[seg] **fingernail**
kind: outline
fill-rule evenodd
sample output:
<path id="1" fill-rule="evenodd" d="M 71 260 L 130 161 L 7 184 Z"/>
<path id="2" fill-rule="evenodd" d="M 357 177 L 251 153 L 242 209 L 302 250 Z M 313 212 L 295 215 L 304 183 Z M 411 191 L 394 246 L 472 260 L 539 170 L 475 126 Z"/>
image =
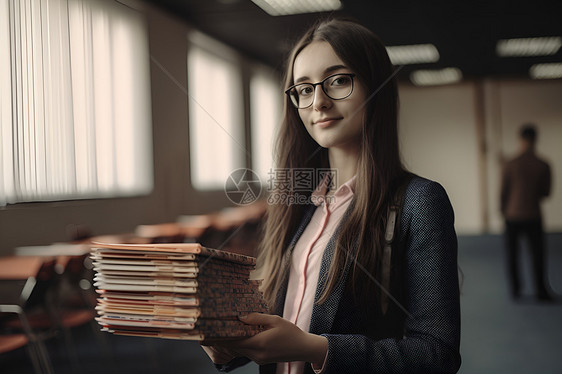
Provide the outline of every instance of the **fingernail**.
<path id="1" fill-rule="evenodd" d="M 245 320 L 247 317 L 247 315 L 240 315 L 237 317 L 241 320 Z"/>

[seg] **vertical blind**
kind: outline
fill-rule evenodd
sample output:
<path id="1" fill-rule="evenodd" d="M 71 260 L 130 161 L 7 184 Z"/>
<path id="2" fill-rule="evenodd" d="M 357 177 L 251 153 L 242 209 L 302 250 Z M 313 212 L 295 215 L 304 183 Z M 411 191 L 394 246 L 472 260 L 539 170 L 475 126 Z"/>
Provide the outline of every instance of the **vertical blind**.
<path id="1" fill-rule="evenodd" d="M 266 185 L 271 176 L 272 170 L 274 166 L 273 154 L 275 137 L 281 118 L 281 111 L 283 94 L 279 80 L 271 73 L 260 72 L 251 77 L 250 86 L 251 127 L 252 157 L 252 169 L 259 177 L 262 183 Z"/>
<path id="2" fill-rule="evenodd" d="M 191 167 L 191 182 L 195 189 L 203 190 L 222 189 L 229 175 L 237 169 L 244 167 L 244 156 L 246 151 L 244 137 L 243 96 L 240 69 L 235 63 L 197 46 L 193 44 L 189 50 L 188 61 L 189 129 L 189 139 Z"/>
<path id="3" fill-rule="evenodd" d="M 148 37 L 142 17 L 136 11 L 111 0 L 0 0 L 0 121 L 0 206 L 20 202 L 83 198 L 128 196 L 146 193 L 152 189 L 152 156 Z"/>

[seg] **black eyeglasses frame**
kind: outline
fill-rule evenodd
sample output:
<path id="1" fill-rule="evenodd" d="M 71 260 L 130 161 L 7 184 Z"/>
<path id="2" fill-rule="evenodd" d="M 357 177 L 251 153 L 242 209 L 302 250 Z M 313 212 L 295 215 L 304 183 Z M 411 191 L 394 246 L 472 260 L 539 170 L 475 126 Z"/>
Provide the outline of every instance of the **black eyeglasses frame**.
<path id="1" fill-rule="evenodd" d="M 314 98 L 310 104 L 304 107 L 299 107 L 295 97 L 289 92 L 299 86 L 304 85 L 312 86 L 314 91 L 316 90 L 316 86 L 320 85 L 324 94 L 332 100 L 342 100 L 348 97 L 353 93 L 354 87 L 354 79 L 357 74 L 351 73 L 337 73 L 329 76 L 325 78 L 321 81 L 316 83 L 299 83 L 291 86 L 286 90 L 284 92 L 290 99 L 293 105 L 298 109 L 305 109 L 309 107 L 314 104 Z M 327 93 L 325 88 L 324 83 L 329 80 L 329 79 L 339 75 L 343 75 L 351 77 L 351 89 L 348 95 L 344 97 L 340 98 L 334 98 Z"/>

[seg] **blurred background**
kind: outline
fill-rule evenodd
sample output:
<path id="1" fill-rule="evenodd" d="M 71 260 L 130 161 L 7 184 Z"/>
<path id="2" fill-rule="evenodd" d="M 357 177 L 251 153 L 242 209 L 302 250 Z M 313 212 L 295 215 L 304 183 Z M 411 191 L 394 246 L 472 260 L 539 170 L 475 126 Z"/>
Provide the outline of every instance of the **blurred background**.
<path id="1" fill-rule="evenodd" d="M 553 179 L 551 194 L 542 205 L 548 252 L 548 272 L 553 292 L 562 292 L 562 104 L 562 5 L 557 1 L 435 1 L 431 3 L 401 0 L 390 2 L 347 0 L 305 1 L 225 0 L 0 0 L 0 175 L 0 255 L 7 258 L 24 257 L 54 258 L 58 270 L 57 287 L 82 281 L 80 290 L 88 292 L 87 242 L 93 241 L 156 242 L 197 241 L 209 246 L 254 255 L 272 166 L 272 142 L 281 117 L 284 62 L 296 38 L 317 20 L 334 16 L 352 17 L 379 35 L 396 67 L 400 98 L 399 128 L 402 157 L 409 170 L 443 184 L 454 206 L 459 245 L 459 265 L 464 275 L 462 299 L 463 323 L 461 373 L 559 373 L 562 367 L 555 354 L 561 343 L 562 320 L 558 301 L 546 304 L 534 302 L 528 252 L 522 250 L 524 297 L 516 302 L 509 297 L 502 236 L 504 226 L 499 207 L 501 164 L 519 151 L 518 130 L 523 123 L 534 122 L 539 130 L 537 153 L 551 164 Z M 214 370 L 196 343 L 100 335 L 88 327 L 91 315 L 81 323 L 57 325 L 52 337 L 43 339 L 55 372 L 94 372 L 104 368 L 124 372 L 210 372 Z M 244 167 L 253 170 L 262 187 L 254 204 L 225 193 L 225 185 L 233 172 Z M 33 372 L 32 354 L 23 347 L 0 356 L 11 372 Z M 75 356 L 67 356 L 68 341 L 62 338 L 74 332 Z M 20 277 L 37 276 L 29 269 L 45 270 L 45 261 L 35 267 L 28 264 Z M 68 259 L 87 260 L 73 272 Z M 239 372 L 257 372 L 253 365 Z M 131 358 L 141 352 L 142 360 Z"/>

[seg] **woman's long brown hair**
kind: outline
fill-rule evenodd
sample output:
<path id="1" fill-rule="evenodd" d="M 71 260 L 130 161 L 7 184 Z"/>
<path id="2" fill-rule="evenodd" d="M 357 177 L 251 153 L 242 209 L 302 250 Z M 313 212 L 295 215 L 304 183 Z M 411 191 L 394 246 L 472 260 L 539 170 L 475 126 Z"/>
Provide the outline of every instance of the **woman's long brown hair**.
<path id="1" fill-rule="evenodd" d="M 380 297 L 381 291 L 377 285 L 370 277 L 380 280 L 383 243 L 386 213 L 399 179 L 405 172 L 400 159 L 398 143 L 397 115 L 398 111 L 398 94 L 393 68 L 384 46 L 376 36 L 366 28 L 352 21 L 342 20 L 328 20 L 320 23 L 309 30 L 295 46 L 288 62 L 285 79 L 285 89 L 293 84 L 293 64 L 296 57 L 306 46 L 315 41 L 324 41 L 329 43 L 340 58 L 355 74 L 367 92 L 365 118 L 362 132 L 354 198 L 352 209 L 337 238 L 335 251 L 323 292 L 318 302 L 324 302 L 342 276 L 342 271 L 346 263 L 351 261 L 351 285 L 356 296 L 365 301 L 368 295 Z M 266 300 L 273 311 L 280 306 L 275 305 L 277 293 L 285 280 L 290 251 L 289 244 L 301 221 L 304 205 L 281 203 L 269 205 L 264 236 L 258 258 L 257 275 L 263 279 L 262 288 Z M 284 117 L 278 134 L 275 151 L 276 168 L 288 169 L 307 168 L 328 168 L 327 149 L 322 148 L 310 137 L 290 99 L 285 97 Z M 280 184 L 273 193 L 290 198 L 297 194 L 290 185 Z"/>

